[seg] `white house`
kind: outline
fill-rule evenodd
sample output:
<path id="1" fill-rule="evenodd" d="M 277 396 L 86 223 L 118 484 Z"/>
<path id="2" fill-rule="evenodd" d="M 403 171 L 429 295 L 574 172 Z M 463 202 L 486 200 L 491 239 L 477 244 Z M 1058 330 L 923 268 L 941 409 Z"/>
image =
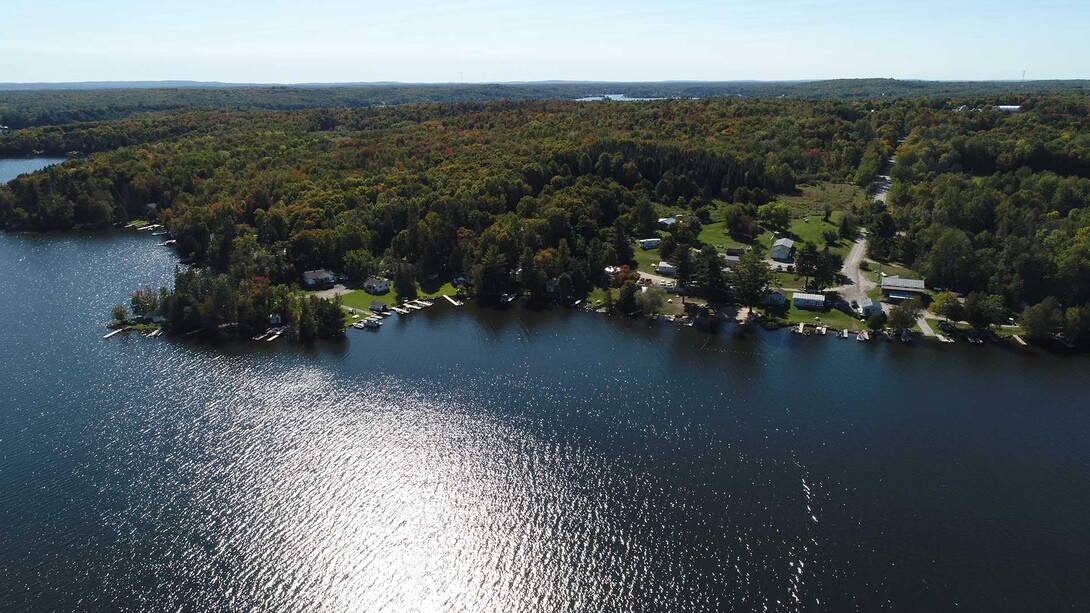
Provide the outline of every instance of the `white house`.
<path id="1" fill-rule="evenodd" d="M 859 311 L 863 317 L 868 317 L 874 314 L 878 314 L 883 312 L 881 304 L 873 299 L 866 297 L 859 301 Z"/>
<path id="2" fill-rule="evenodd" d="M 1011 113 L 1017 113 L 1021 111 L 1021 106 L 1017 105 L 1001 105 L 994 107 L 997 111 L 998 110 Z"/>
<path id="3" fill-rule="evenodd" d="M 642 249 L 647 250 L 656 248 L 660 247 L 661 243 L 661 238 L 647 238 L 643 239 L 639 239 L 637 242 Z"/>
<path id="4" fill-rule="evenodd" d="M 336 281 L 336 276 L 330 271 L 322 269 L 305 271 L 303 275 L 304 284 L 310 289 L 332 286 Z"/>
<path id="5" fill-rule="evenodd" d="M 677 269 L 675 266 L 668 263 L 664 261 L 660 261 L 656 266 L 656 272 L 661 275 L 673 276 L 677 273 Z"/>
<path id="6" fill-rule="evenodd" d="M 770 253 L 770 257 L 775 260 L 786 261 L 791 261 L 792 257 L 792 251 L 794 247 L 794 241 L 787 238 L 780 238 L 774 242 Z"/>
<path id="7" fill-rule="evenodd" d="M 765 306 L 769 306 L 776 307 L 785 305 L 787 299 L 785 290 L 780 289 L 769 289 L 762 300 L 762 304 Z"/>
<path id="8" fill-rule="evenodd" d="M 363 284 L 363 288 L 366 292 L 374 294 L 381 294 L 390 291 L 390 283 L 389 279 L 383 278 L 371 277 Z"/>
<path id="9" fill-rule="evenodd" d="M 796 292 L 792 297 L 792 303 L 796 308 L 813 309 L 822 309 L 825 305 L 825 296 L 822 294 L 816 294 Z"/>

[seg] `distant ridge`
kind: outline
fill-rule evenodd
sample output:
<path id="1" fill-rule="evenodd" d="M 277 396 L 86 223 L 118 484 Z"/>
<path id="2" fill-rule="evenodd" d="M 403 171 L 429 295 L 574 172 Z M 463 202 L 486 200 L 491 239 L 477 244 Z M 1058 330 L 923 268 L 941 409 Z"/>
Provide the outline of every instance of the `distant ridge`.
<path id="1" fill-rule="evenodd" d="M 671 81 L 653 82 L 557 81 L 493 83 L 402 83 L 395 82 L 351 83 L 253 84 L 177 80 L 120 82 L 102 81 L 76 83 L 0 83 L 0 124 L 16 129 L 35 126 L 115 119 L 141 113 L 201 109 L 242 109 L 297 110 L 327 108 L 361 108 L 419 103 L 473 103 L 528 100 L 574 100 L 616 94 L 632 98 L 794 98 L 818 100 L 859 99 L 873 100 L 928 97 L 961 99 L 968 104 L 1019 104 L 1029 96 L 1068 93 L 1090 93 L 1090 80 L 1018 81 L 930 81 L 875 78 L 802 81 Z"/>
<path id="2" fill-rule="evenodd" d="M 1090 87 L 1090 80 L 989 80 L 971 81 L 907 80 L 887 78 L 860 78 L 856 79 L 736 80 L 593 81 L 563 80 L 489 82 L 403 82 L 397 81 L 347 82 L 255 83 L 186 80 L 140 81 L 115 81 L 0 83 L 0 91 L 97 90 L 138 89 L 263 88 L 370 88 L 393 87 L 454 87 L 467 88 L 497 86 L 522 87 L 540 87 L 545 86 L 578 87 L 695 87 L 729 90 L 751 88 L 774 90 L 811 89 L 826 88 L 864 91 L 871 95 L 893 95 L 897 92 L 908 90 L 948 90 L 953 88 L 988 89 L 1016 87 L 1029 90 Z M 883 88 L 891 91 L 880 92 Z"/>

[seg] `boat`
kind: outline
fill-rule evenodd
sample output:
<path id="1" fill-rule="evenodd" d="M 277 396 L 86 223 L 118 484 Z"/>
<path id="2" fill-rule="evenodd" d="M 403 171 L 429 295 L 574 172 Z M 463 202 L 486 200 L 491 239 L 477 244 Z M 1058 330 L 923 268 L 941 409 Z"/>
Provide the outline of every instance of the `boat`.
<path id="1" fill-rule="evenodd" d="M 846 328 L 841 331 L 841 333 L 837 336 L 842 339 L 847 339 L 849 336 L 849 330 Z"/>
<path id="2" fill-rule="evenodd" d="M 501 303 L 508 304 L 512 302 L 517 298 L 517 294 L 501 294 L 500 299 Z"/>
<path id="3" fill-rule="evenodd" d="M 856 340 L 860 342 L 866 342 L 870 340 L 869 334 L 865 330 L 861 330 L 856 336 Z"/>
<path id="4" fill-rule="evenodd" d="M 819 335 L 826 335 L 828 330 L 826 326 L 823 325 L 819 327 L 818 326 L 817 331 Z"/>
<path id="5" fill-rule="evenodd" d="M 955 343 L 954 339 L 948 336 L 943 334 L 940 334 L 936 337 L 943 343 Z"/>
<path id="6" fill-rule="evenodd" d="M 910 343 L 912 340 L 911 334 L 906 330 L 903 330 L 901 336 L 900 335 L 900 340 L 905 343 Z"/>
<path id="7" fill-rule="evenodd" d="M 969 343 L 974 344 L 983 344 L 983 340 L 978 337 L 974 336 L 968 336 L 967 339 Z"/>
<path id="8" fill-rule="evenodd" d="M 803 323 L 799 323 L 797 327 L 794 331 L 795 333 L 800 334 L 804 334 L 805 330 L 805 324 Z"/>
<path id="9" fill-rule="evenodd" d="M 882 332 L 882 334 L 884 338 L 887 342 L 890 342 L 894 340 L 894 336 L 892 332 L 888 330 Z"/>
<path id="10" fill-rule="evenodd" d="M 368 319 L 363 322 L 364 327 L 370 329 L 378 329 L 382 324 L 382 322 L 376 319 Z"/>

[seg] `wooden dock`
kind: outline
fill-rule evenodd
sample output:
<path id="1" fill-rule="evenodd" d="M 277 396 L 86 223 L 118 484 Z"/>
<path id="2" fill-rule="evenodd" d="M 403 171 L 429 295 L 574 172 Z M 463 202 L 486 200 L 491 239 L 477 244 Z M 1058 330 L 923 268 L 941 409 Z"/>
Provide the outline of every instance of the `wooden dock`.
<path id="1" fill-rule="evenodd" d="M 448 301 L 454 306 L 459 307 L 457 306 L 462 306 L 465 304 L 461 301 L 457 300 L 452 297 L 448 295 L 443 295 L 443 299 L 444 298 Z"/>
<path id="2" fill-rule="evenodd" d="M 397 313 L 402 315 L 406 315 L 410 314 L 411 311 L 395 306 L 391 306 L 391 310 Z"/>
<path id="3" fill-rule="evenodd" d="M 1012 335 L 1013 340 L 1021 346 L 1028 346 L 1028 343 L 1019 335 Z"/>
<path id="4" fill-rule="evenodd" d="M 106 334 L 101 338 L 106 339 L 107 339 L 120 333 L 126 330 L 126 328 L 120 328 L 115 330 L 114 330 Z"/>

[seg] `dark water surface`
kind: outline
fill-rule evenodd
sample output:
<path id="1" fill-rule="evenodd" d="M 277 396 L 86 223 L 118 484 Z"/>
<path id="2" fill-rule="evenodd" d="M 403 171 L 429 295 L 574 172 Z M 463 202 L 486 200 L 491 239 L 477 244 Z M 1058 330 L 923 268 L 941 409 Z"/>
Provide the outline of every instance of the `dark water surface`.
<path id="1" fill-rule="evenodd" d="M 174 257 L 143 234 L 0 236 L 0 572 L 0 607 L 14 610 L 529 611 L 768 610 L 1079 610 L 1090 597 L 1089 359 L 985 346 L 869 343 L 761 332 L 741 337 L 577 312 L 485 311 L 445 304 L 390 322 L 375 334 L 350 330 L 349 341 L 306 349 L 286 343 L 203 343 L 119 336 L 102 340 L 108 309 L 143 283 L 168 283 Z"/>
<path id="2" fill-rule="evenodd" d="M 66 158 L 54 157 L 31 157 L 29 158 L 0 158 L 0 184 L 7 183 L 21 174 L 33 172 L 42 168 L 55 164 L 64 162 Z"/>

